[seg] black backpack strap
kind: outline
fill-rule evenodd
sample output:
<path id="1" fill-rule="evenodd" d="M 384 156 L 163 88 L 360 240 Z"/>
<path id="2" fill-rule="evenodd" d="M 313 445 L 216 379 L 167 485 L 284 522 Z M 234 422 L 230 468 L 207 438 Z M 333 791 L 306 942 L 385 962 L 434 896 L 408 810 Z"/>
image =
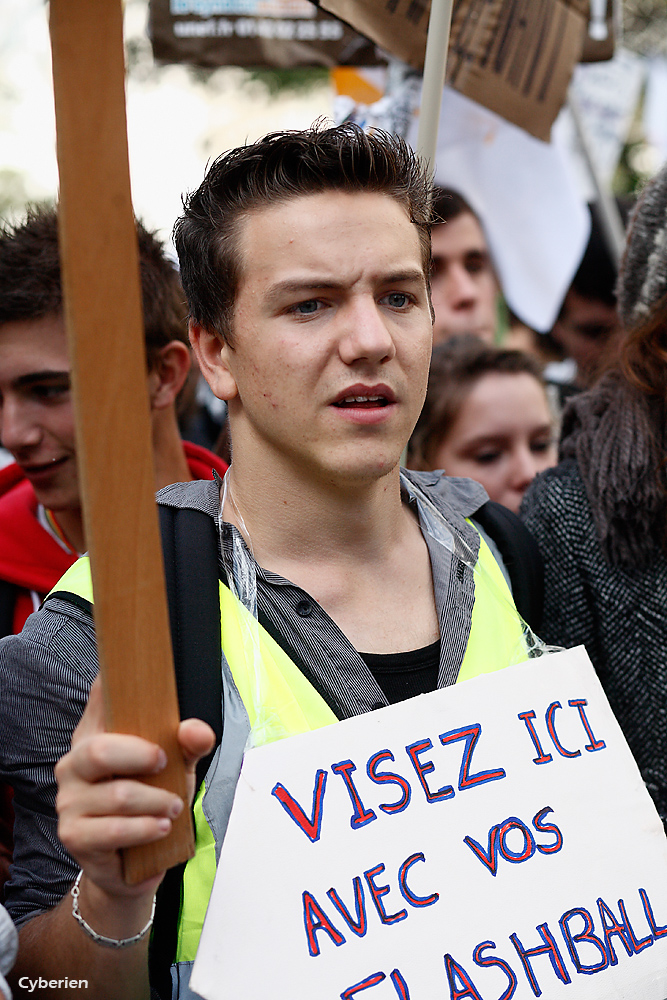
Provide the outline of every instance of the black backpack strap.
<path id="1" fill-rule="evenodd" d="M 0 579 L 0 638 L 14 633 L 14 614 L 18 589 L 16 585 Z"/>
<path id="2" fill-rule="evenodd" d="M 221 641 L 217 528 L 211 516 L 197 510 L 174 508 L 159 505 L 159 510 L 165 568 L 169 612 L 180 713 L 182 719 L 196 717 L 205 720 L 216 732 L 216 747 L 222 739 L 222 718 Z M 184 866 L 180 864 L 169 870 L 159 887 L 149 953 L 149 968 L 152 996 L 168 1000 L 172 993 L 170 967 L 175 958 Z M 202 783 L 215 751 L 201 760 L 197 767 L 197 788 Z"/>
<path id="3" fill-rule="evenodd" d="M 516 608 L 526 623 L 539 635 L 542 622 L 544 595 L 544 577 L 542 557 L 535 539 L 517 515 L 497 502 L 487 501 L 472 517 L 496 544 L 509 574 Z"/>
<path id="4" fill-rule="evenodd" d="M 207 722 L 213 729 L 219 743 L 222 736 L 222 722 L 220 706 L 222 687 L 220 666 L 221 654 L 221 639 L 217 527 L 210 515 L 198 510 L 167 507 L 160 505 L 159 510 L 172 641 L 181 719 L 196 717 Z M 197 778 L 200 784 L 210 763 L 212 755 L 199 762 Z"/>

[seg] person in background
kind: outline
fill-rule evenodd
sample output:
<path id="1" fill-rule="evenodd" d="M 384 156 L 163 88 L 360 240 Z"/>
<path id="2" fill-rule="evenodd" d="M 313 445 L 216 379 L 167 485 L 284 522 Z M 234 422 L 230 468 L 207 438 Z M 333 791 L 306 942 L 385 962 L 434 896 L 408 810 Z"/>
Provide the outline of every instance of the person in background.
<path id="1" fill-rule="evenodd" d="M 581 389 L 590 387 L 617 354 L 623 334 L 622 323 L 618 313 L 616 294 L 617 268 L 609 252 L 596 206 L 592 204 L 590 237 L 578 269 L 566 294 L 556 321 L 550 333 L 550 340 L 558 345 L 563 353 L 563 364 L 548 365 L 544 376 L 549 380 Z M 627 216 L 630 202 L 618 199 L 618 207 L 624 220 Z"/>
<path id="2" fill-rule="evenodd" d="M 434 347 L 425 404 L 408 447 L 408 467 L 421 470 L 444 469 L 448 475 L 474 478 L 484 486 L 490 498 L 517 512 L 526 489 L 536 474 L 555 464 L 556 458 L 552 417 L 538 362 L 522 352 L 493 347 L 473 337 L 458 337 Z"/>
<path id="3" fill-rule="evenodd" d="M 464 198 L 452 189 L 439 187 L 434 189 L 433 209 L 431 295 L 434 313 L 434 344 L 462 334 L 473 334 L 490 343 L 494 343 L 498 322 L 498 301 L 500 290 L 487 243 L 479 218 Z"/>
<path id="4" fill-rule="evenodd" d="M 626 331 L 619 360 L 591 389 L 572 397 L 564 414 L 559 465 L 536 478 L 525 498 L 521 514 L 542 551 L 545 568 L 545 609 L 541 635 L 546 642 L 564 646 L 585 645 L 663 821 L 667 821 L 667 468 L 667 173 L 666 166 L 645 189 L 632 216 L 617 287 L 619 312 Z"/>
<path id="5" fill-rule="evenodd" d="M 47 206 L 31 209 L 21 223 L 0 230 L 0 440 L 15 462 L 0 470 L 0 636 L 20 632 L 27 618 L 86 547 L 77 472 L 74 416 L 70 390 L 70 372 L 63 313 L 56 209 Z M 177 271 L 154 235 L 137 223 L 156 490 L 175 481 L 212 478 L 212 468 L 223 475 L 227 465 L 204 449 L 180 440 L 175 405 L 190 368 L 185 299 Z M 11 853 L 11 811 L 8 786 L 0 785 L 0 885 L 6 881 Z"/>
<path id="6" fill-rule="evenodd" d="M 15 462 L 0 471 L 0 622 L 2 635 L 20 632 L 27 617 L 86 547 L 76 463 L 76 445 L 60 275 L 57 211 L 51 207 L 32 208 L 22 223 L 0 230 L 0 440 Z M 156 489 L 173 482 L 212 477 L 212 468 L 223 474 L 227 466 L 208 451 L 180 439 L 175 408 L 192 363 L 187 340 L 187 311 L 178 273 L 154 235 L 137 223 Z"/>

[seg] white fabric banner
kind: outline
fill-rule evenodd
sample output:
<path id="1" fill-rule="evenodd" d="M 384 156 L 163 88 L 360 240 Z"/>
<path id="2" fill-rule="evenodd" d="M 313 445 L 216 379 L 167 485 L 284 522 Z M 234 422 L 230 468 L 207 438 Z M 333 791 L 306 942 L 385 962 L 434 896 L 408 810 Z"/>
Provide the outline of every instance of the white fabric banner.
<path id="1" fill-rule="evenodd" d="M 247 753 L 190 985 L 207 1000 L 292 1000 L 296 998 L 386 1000 L 510 1000 L 525 1000 L 540 995 L 555 1000 L 664 1000 L 667 990 L 667 845 L 661 823 L 584 649 L 561 652 Z"/>
<path id="2" fill-rule="evenodd" d="M 590 229 L 589 212 L 578 190 L 573 168 L 565 151 L 554 143 L 545 143 L 446 86 L 443 96 L 435 168 L 435 181 L 461 193 L 481 219 L 505 296 L 511 308 L 526 324 L 541 332 L 550 331 L 585 249 Z M 412 144 L 416 143 L 417 127 L 416 123 L 409 137 Z"/>

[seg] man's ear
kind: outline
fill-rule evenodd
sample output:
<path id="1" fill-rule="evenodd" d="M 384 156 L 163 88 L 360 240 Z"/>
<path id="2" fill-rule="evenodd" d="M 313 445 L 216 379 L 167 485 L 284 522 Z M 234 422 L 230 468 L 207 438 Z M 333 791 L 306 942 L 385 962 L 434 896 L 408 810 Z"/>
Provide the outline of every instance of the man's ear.
<path id="1" fill-rule="evenodd" d="M 151 409 L 155 410 L 164 409 L 174 404 L 179 393 L 185 382 L 191 366 L 191 355 L 186 345 L 180 341 L 175 340 L 170 342 L 158 352 L 155 365 L 149 373 L 149 390 Z"/>
<path id="2" fill-rule="evenodd" d="M 189 336 L 191 345 L 201 371 L 215 396 L 223 400 L 230 400 L 238 394 L 237 385 L 230 366 L 230 361 L 233 356 L 233 350 L 226 341 L 221 338 L 219 334 L 191 320 L 189 326 Z"/>

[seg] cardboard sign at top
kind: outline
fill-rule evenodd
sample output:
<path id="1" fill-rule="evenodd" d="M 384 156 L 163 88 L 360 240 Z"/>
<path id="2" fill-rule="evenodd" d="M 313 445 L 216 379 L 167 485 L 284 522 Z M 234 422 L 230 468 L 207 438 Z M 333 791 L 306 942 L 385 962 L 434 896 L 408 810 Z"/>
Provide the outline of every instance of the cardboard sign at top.
<path id="1" fill-rule="evenodd" d="M 383 64 L 386 60 L 373 43 L 336 18 L 320 10 L 309 0 L 150 0 L 149 7 L 151 41 L 155 60 L 168 63 L 184 63 L 206 67 L 232 66 L 288 68 L 298 66 L 318 66 L 333 67 L 341 65 L 365 66 Z"/>
<path id="2" fill-rule="evenodd" d="M 548 142 L 553 123 L 564 102 L 574 66 L 581 59 L 587 25 L 588 3 L 584 0 L 454 0 L 446 80 L 450 86 L 539 138 Z M 423 67 L 430 8 L 429 0 L 321 0 L 321 6 L 342 19 L 383 48 L 418 69 Z"/>

